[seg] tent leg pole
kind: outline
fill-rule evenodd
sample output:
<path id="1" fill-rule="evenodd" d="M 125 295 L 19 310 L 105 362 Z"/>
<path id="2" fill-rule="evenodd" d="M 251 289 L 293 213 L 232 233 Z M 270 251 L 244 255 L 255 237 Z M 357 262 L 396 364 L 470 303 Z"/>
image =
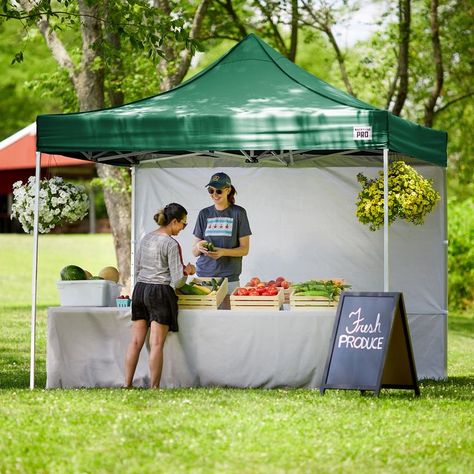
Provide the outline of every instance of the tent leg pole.
<path id="1" fill-rule="evenodd" d="M 131 250 L 130 254 L 131 258 L 130 267 L 131 271 L 130 280 L 130 292 L 134 292 L 133 291 L 135 280 L 135 243 L 136 235 L 135 222 L 136 214 L 135 210 L 136 188 L 136 167 L 132 165 L 131 170 L 131 227 Z"/>
<path id="2" fill-rule="evenodd" d="M 39 216 L 39 202 L 41 153 L 42 152 L 36 152 L 36 162 L 35 185 L 34 217 L 33 240 L 33 251 L 32 274 L 32 295 L 31 318 L 31 332 L 30 355 L 30 390 L 33 390 L 35 385 L 35 359 L 36 337 L 36 308 L 37 286 L 38 249 L 38 238 Z"/>
<path id="3" fill-rule="evenodd" d="M 448 274 L 447 270 L 448 266 L 448 246 L 449 242 L 448 237 L 448 224 L 447 201 L 447 174 L 446 169 L 443 172 L 443 194 L 442 199 L 444 224 L 443 228 L 444 234 L 443 242 L 444 252 L 444 266 L 445 270 L 444 275 L 444 295 L 443 308 L 446 315 L 448 311 Z"/>
<path id="4" fill-rule="evenodd" d="M 389 151 L 388 149 L 383 149 L 383 162 L 384 184 L 384 291 L 388 292 L 390 287 L 389 282 L 389 226 L 388 203 L 388 195 L 389 191 L 388 184 L 388 173 Z"/>

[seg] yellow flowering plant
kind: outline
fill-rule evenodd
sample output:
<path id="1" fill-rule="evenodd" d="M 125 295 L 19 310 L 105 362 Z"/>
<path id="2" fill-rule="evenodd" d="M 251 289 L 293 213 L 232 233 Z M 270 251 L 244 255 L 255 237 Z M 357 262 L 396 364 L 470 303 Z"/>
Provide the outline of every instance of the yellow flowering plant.
<path id="1" fill-rule="evenodd" d="M 425 216 L 432 211 L 440 199 L 440 195 L 433 187 L 433 180 L 424 178 L 414 168 L 402 161 L 397 161 L 389 165 L 388 176 L 389 193 L 388 198 L 388 215 L 390 225 L 398 218 L 403 219 L 416 225 L 423 225 Z M 360 173 L 356 176 L 362 187 L 356 201 L 356 215 L 360 222 L 369 226 L 370 230 L 375 231 L 384 225 L 384 194 L 383 171 L 379 171 L 379 178 L 370 179 Z"/>

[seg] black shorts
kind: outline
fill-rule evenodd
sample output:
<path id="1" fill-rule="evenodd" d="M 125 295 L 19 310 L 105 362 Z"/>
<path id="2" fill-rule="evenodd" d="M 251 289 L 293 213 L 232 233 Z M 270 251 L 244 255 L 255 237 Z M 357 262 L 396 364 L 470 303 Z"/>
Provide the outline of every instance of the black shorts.
<path id="1" fill-rule="evenodd" d="M 161 324 L 169 326 L 169 331 L 178 332 L 178 298 L 173 288 L 168 285 L 156 284 L 137 282 L 134 288 L 132 299 L 132 320 L 146 320 L 150 326 L 152 320 Z"/>

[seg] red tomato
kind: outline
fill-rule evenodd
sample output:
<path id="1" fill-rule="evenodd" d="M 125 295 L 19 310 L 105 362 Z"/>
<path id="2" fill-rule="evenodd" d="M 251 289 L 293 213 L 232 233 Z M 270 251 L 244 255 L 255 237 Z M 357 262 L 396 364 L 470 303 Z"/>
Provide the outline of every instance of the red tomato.
<path id="1" fill-rule="evenodd" d="M 288 289 L 290 285 L 289 284 L 286 280 L 283 280 L 281 283 L 281 287 L 285 289 Z"/>
<path id="2" fill-rule="evenodd" d="M 250 291 L 246 288 L 239 288 L 239 295 L 242 296 L 248 296 L 249 292 Z"/>
<path id="3" fill-rule="evenodd" d="M 267 286 L 270 286 L 276 284 L 276 281 L 275 280 L 271 280 L 267 282 Z"/>
<path id="4" fill-rule="evenodd" d="M 266 290 L 264 291 L 259 295 L 262 296 L 271 296 L 269 292 L 269 291 Z"/>
<path id="5" fill-rule="evenodd" d="M 255 289 L 252 289 L 248 291 L 248 295 L 251 296 L 259 296 L 259 292 Z"/>
<path id="6" fill-rule="evenodd" d="M 254 277 L 250 280 L 251 286 L 257 286 L 261 281 L 258 277 Z"/>
<path id="7" fill-rule="evenodd" d="M 261 282 L 257 284 L 256 287 L 259 288 L 264 288 L 266 287 L 265 283 Z"/>
<path id="8" fill-rule="evenodd" d="M 274 296 L 278 295 L 278 291 L 279 292 L 277 288 L 273 287 L 269 289 L 268 292 L 270 296 Z"/>
<path id="9" fill-rule="evenodd" d="M 278 283 L 282 281 L 287 280 L 283 277 L 279 276 L 280 277 L 277 277 L 275 281 Z"/>

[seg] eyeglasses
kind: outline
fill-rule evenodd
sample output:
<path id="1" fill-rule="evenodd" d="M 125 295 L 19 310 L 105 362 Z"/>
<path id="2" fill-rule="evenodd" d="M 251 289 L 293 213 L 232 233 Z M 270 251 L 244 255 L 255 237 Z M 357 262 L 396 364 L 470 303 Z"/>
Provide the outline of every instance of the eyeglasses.
<path id="1" fill-rule="evenodd" d="M 221 189 L 208 188 L 208 193 L 212 195 L 213 194 L 215 193 L 219 195 L 223 193 L 223 190 Z"/>
<path id="2" fill-rule="evenodd" d="M 183 229 L 185 229 L 187 225 L 187 222 L 183 222 L 181 221 L 179 222 L 183 225 Z"/>

